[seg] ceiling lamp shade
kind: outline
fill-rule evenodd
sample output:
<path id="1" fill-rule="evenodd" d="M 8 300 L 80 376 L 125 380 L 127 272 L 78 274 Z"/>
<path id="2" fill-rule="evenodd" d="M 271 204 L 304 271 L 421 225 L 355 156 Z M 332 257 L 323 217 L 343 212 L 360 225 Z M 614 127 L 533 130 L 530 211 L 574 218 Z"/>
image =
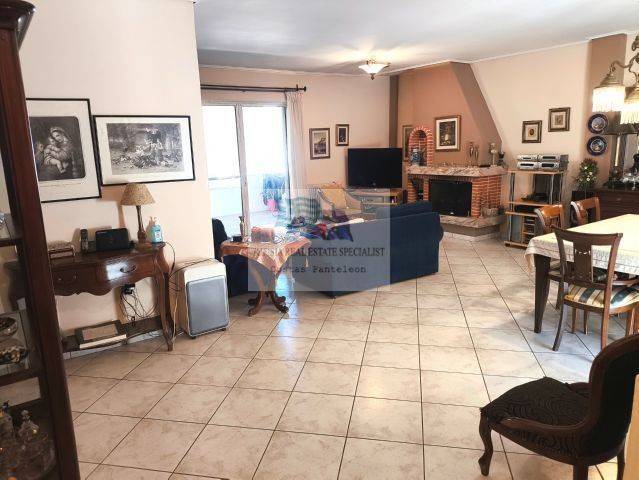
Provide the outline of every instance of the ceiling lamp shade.
<path id="1" fill-rule="evenodd" d="M 366 72 L 371 76 L 371 79 L 374 79 L 376 74 L 377 74 L 389 65 L 388 63 L 379 63 L 373 60 L 369 60 L 364 64 L 360 65 L 359 68 Z"/>
<path id="2" fill-rule="evenodd" d="M 621 110 L 621 115 L 620 124 L 632 124 L 639 123 L 639 83 L 637 83 L 630 94 L 628 96 Z"/>
<path id="3" fill-rule="evenodd" d="M 593 106 L 593 112 L 609 112 L 622 110 L 625 98 L 625 86 L 615 78 L 614 71 L 611 70 L 600 84 L 600 85 L 593 90 L 592 102 Z"/>

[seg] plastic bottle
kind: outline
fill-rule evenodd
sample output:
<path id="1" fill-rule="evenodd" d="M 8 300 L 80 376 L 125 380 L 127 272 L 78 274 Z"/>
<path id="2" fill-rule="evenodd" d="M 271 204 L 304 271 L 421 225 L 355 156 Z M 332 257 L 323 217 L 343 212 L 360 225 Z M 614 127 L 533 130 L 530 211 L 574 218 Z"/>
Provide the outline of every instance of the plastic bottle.
<path id="1" fill-rule="evenodd" d="M 151 217 L 150 235 L 150 239 L 151 243 L 159 243 L 163 242 L 162 230 L 157 217 Z"/>

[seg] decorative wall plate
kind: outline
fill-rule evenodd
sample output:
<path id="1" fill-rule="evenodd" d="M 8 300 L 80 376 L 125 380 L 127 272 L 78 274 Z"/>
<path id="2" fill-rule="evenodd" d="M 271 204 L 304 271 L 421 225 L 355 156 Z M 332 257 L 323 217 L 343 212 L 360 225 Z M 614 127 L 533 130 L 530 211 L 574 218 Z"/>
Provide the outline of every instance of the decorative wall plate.
<path id="1" fill-rule="evenodd" d="M 598 113 L 591 116 L 588 121 L 588 127 L 589 131 L 596 134 L 600 134 L 604 131 L 608 124 L 608 118 L 603 113 Z"/>
<path id="2" fill-rule="evenodd" d="M 591 155 L 597 156 L 601 155 L 606 152 L 607 146 L 607 142 L 604 137 L 600 136 L 592 136 L 588 141 L 586 146 L 588 151 Z"/>

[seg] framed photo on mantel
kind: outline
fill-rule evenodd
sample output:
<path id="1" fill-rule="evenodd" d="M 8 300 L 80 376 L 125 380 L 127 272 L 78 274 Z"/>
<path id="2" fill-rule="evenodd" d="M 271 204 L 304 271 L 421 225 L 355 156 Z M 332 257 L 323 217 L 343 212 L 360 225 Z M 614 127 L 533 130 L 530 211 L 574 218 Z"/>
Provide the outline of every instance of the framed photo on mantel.
<path id="1" fill-rule="evenodd" d="M 131 116 L 95 115 L 94 119 L 100 163 L 102 185 L 116 185 L 136 182 L 141 183 L 150 183 L 194 180 L 195 176 L 191 137 L 190 116 Z"/>

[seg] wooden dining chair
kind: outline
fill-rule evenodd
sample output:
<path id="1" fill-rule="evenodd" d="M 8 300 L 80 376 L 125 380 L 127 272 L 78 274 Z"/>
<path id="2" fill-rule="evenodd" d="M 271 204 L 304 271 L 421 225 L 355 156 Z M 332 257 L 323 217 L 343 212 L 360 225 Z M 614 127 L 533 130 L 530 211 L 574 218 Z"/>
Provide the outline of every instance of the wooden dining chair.
<path id="1" fill-rule="evenodd" d="M 591 197 L 586 199 L 571 202 L 571 219 L 573 219 L 578 226 L 584 225 L 592 222 L 601 220 L 601 211 L 599 197 Z"/>
<path id="2" fill-rule="evenodd" d="M 560 270 L 561 278 L 559 286 L 561 309 L 557 333 L 553 347 L 555 351 L 560 347 L 563 331 L 563 323 L 567 315 L 568 306 L 573 308 L 573 330 L 576 310 L 600 313 L 602 317 L 601 332 L 601 349 L 606 348 L 609 318 L 611 314 L 628 313 L 626 324 L 626 333 L 630 334 L 634 329 L 635 312 L 639 305 L 639 287 L 626 284 L 614 285 L 616 259 L 622 234 L 590 234 L 554 228 L 558 244 L 560 257 Z M 597 274 L 593 264 L 593 250 L 596 246 L 609 248 L 608 264 L 603 278 Z M 568 260 L 568 253 L 572 253 L 571 263 Z"/>
<path id="3" fill-rule="evenodd" d="M 493 450 L 491 432 L 494 431 L 523 447 L 545 457 L 573 466 L 573 480 L 587 480 L 589 467 L 617 457 L 617 479 L 622 480 L 625 466 L 624 447 L 632 412 L 635 378 L 639 372 L 639 335 L 633 335 L 615 342 L 600 352 L 593 362 L 590 370 L 589 382 L 566 383 L 547 377 L 514 387 L 482 408 L 480 417 L 479 432 L 486 450 L 479 460 L 481 472 L 486 477 L 489 473 Z"/>
<path id="4" fill-rule="evenodd" d="M 553 227 L 557 227 L 564 228 L 564 208 L 562 204 L 556 204 L 554 205 L 549 205 L 535 209 L 534 212 L 537 216 L 536 221 L 536 231 L 537 235 L 540 235 L 552 233 Z M 553 261 L 550 266 L 548 274 L 548 278 L 553 281 L 557 282 L 561 282 L 561 276 L 559 268 L 559 262 Z M 560 305 L 559 292 L 555 304 L 555 308 L 558 309 Z"/>

